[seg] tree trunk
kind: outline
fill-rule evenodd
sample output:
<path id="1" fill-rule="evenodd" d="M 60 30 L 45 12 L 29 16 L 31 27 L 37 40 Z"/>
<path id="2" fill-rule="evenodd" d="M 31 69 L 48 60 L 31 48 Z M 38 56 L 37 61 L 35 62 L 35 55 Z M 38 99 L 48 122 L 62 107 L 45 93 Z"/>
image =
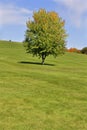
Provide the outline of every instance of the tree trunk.
<path id="1" fill-rule="evenodd" d="M 43 52 L 42 57 L 42 65 L 44 65 L 44 61 L 45 61 L 46 56 Z"/>

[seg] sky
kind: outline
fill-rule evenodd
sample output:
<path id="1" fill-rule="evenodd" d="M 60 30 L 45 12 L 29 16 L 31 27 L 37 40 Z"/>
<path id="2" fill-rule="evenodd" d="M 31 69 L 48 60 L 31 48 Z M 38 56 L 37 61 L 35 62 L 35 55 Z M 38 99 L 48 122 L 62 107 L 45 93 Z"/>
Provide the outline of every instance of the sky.
<path id="1" fill-rule="evenodd" d="M 65 28 L 68 35 L 67 40 L 66 38 L 67 43 L 66 44 L 67 48 L 71 48 L 72 47 L 76 48 L 81 49 L 84 47 L 87 47 L 87 0 L 0 0 L 0 38 L 1 40 L 5 40 L 20 41 L 20 42 L 24 40 L 25 36 L 26 26 L 26 21 L 27 23 L 28 19 L 32 19 L 33 12 L 36 11 L 37 11 L 42 8 L 47 10 L 48 11 L 53 11 L 57 12 L 62 19 L 65 20 Z"/>

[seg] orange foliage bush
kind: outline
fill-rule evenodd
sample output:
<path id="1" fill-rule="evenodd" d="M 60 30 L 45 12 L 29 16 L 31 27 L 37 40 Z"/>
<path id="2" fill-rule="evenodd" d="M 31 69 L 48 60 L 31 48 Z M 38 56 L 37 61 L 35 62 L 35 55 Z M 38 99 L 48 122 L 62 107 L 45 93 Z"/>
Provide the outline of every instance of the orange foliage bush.
<path id="1" fill-rule="evenodd" d="M 73 52 L 80 53 L 80 52 L 81 51 L 76 48 L 71 48 L 66 50 L 69 52 Z"/>

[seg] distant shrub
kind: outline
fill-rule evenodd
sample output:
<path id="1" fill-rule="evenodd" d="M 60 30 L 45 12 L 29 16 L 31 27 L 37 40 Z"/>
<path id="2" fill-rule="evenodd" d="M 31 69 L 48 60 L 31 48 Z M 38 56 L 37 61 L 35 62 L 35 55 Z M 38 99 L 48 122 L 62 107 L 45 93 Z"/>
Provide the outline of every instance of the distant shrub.
<path id="1" fill-rule="evenodd" d="M 76 48 L 71 48 L 66 51 L 71 52 L 72 52 L 81 53 L 79 52 L 81 51 Z"/>
<path id="2" fill-rule="evenodd" d="M 82 54 L 87 54 L 87 47 L 84 47 L 81 51 Z"/>
<path id="3" fill-rule="evenodd" d="M 9 42 L 12 42 L 10 39 Z"/>

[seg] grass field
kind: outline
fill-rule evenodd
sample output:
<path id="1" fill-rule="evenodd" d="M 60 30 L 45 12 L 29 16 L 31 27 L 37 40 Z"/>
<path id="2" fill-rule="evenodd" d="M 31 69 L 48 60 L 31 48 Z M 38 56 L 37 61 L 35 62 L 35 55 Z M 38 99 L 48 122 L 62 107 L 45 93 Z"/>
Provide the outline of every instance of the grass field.
<path id="1" fill-rule="evenodd" d="M 40 65 L 41 60 L 37 58 L 25 53 L 25 49 L 21 43 L 16 43 L 10 42 L 0 41 L 0 130 L 87 130 L 87 55 L 78 54 L 72 53 L 67 53 L 63 56 L 59 56 L 59 57 L 55 59 L 52 57 L 48 57 L 46 60 L 45 65 Z"/>

